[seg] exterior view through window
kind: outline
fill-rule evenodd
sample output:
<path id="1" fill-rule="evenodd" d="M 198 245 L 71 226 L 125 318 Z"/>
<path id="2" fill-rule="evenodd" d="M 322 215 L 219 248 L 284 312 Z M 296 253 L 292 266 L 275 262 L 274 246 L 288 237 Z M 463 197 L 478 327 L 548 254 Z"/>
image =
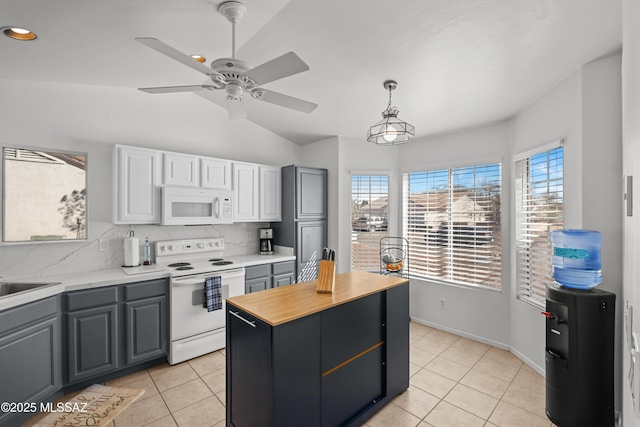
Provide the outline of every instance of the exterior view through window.
<path id="1" fill-rule="evenodd" d="M 501 289 L 502 267 L 501 247 L 502 243 L 501 226 L 501 167 L 499 163 L 403 174 L 403 234 L 409 243 L 409 261 L 411 276 L 424 278 L 452 284 Z"/>
<path id="2" fill-rule="evenodd" d="M 517 159 L 515 163 L 516 229 L 516 279 L 518 298 L 539 307 L 544 307 L 546 285 L 552 283 L 552 248 L 549 237 L 551 231 L 563 228 L 563 147 L 558 147 L 547 151 Z"/>
<path id="3" fill-rule="evenodd" d="M 352 253 L 351 270 L 379 271 L 380 265 L 380 259 L 379 255 L 381 238 L 388 236 L 389 188 L 389 177 L 385 175 L 352 175 L 352 191 L 351 226 L 352 231 L 351 242 Z"/>

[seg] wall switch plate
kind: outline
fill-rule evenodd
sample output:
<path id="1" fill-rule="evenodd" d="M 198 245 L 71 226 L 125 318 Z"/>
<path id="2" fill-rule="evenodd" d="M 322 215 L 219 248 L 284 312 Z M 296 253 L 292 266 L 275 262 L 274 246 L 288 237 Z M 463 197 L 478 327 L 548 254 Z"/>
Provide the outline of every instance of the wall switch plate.
<path id="1" fill-rule="evenodd" d="M 99 250 L 100 252 L 104 252 L 109 250 L 109 240 L 107 239 L 99 239 Z"/>

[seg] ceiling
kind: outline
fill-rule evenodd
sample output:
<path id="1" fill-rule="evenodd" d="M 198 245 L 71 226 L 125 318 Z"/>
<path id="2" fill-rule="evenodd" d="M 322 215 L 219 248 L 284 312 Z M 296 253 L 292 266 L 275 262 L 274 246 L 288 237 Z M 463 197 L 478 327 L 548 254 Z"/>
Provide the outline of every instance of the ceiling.
<path id="1" fill-rule="evenodd" d="M 400 111 L 399 117 L 416 127 L 416 139 L 508 118 L 519 111 L 585 63 L 621 49 L 622 0 L 242 0 L 248 10 L 237 27 L 237 57 L 255 66 L 292 50 L 308 64 L 311 70 L 267 84 L 265 88 L 317 103 L 319 107 L 309 115 L 248 98 L 248 120 L 301 145 L 336 135 L 361 139 L 387 106 L 388 94 L 381 84 L 387 79 L 398 80 L 398 87 L 393 93 L 393 103 Z M 231 55 L 231 24 L 216 11 L 221 0 L 2 0 L 1 26 L 27 27 L 39 35 L 35 42 L 15 41 L 0 35 L 0 78 L 129 88 L 203 84 L 207 77 L 134 41 L 134 37 L 154 37 L 187 54 L 200 53 L 210 60 Z M 218 109 L 225 104 L 210 103 L 191 93 L 149 94 L 138 92 L 140 96 L 189 97 L 204 108 Z"/>

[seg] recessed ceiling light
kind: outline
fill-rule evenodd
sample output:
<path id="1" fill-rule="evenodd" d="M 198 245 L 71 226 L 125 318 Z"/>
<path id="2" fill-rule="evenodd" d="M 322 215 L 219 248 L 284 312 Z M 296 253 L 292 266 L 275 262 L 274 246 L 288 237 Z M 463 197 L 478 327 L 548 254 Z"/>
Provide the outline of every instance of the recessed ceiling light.
<path id="1" fill-rule="evenodd" d="M 200 55 L 195 54 L 190 56 L 198 62 L 203 63 L 207 60 L 206 59 L 205 57 Z"/>
<path id="2" fill-rule="evenodd" d="M 36 39 L 37 35 L 30 30 L 18 27 L 4 27 L 0 29 L 4 35 L 11 38 L 16 40 L 29 41 Z"/>

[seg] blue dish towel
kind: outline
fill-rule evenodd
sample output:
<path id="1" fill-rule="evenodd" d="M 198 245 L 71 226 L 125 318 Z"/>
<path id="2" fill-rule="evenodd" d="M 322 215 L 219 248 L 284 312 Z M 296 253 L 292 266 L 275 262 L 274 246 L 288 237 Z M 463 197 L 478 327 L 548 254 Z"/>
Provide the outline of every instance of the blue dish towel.
<path id="1" fill-rule="evenodd" d="M 205 279 L 204 291 L 203 300 L 203 308 L 206 308 L 208 312 L 222 309 L 221 276 L 213 276 Z"/>

